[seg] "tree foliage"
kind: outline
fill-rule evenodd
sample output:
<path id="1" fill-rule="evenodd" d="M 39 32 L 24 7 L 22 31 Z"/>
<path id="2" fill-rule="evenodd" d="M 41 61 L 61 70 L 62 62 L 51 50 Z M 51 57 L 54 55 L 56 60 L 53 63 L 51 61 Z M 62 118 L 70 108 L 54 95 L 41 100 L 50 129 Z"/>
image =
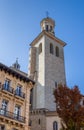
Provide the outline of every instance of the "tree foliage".
<path id="1" fill-rule="evenodd" d="M 54 91 L 55 100 L 56 104 L 56 109 L 59 116 L 63 121 L 62 125 L 62 129 L 65 130 L 80 130 L 81 127 L 84 121 L 84 109 L 83 105 L 80 104 L 81 101 L 83 96 L 81 94 L 78 87 L 76 86 L 75 86 L 72 88 L 71 89 L 66 86 L 58 85 Z"/>

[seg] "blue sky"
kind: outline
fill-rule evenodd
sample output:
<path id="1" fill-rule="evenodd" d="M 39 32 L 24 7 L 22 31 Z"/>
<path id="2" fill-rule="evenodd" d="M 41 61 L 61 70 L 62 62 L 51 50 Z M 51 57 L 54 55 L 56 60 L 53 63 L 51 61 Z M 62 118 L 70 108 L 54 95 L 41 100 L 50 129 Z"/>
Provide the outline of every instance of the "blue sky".
<path id="1" fill-rule="evenodd" d="M 46 11 L 50 12 L 49 13 L 49 17 L 53 18 L 54 19 L 56 23 L 55 32 L 56 37 L 60 38 L 61 39 L 67 43 L 67 45 L 64 49 L 65 53 L 65 67 L 67 84 L 71 87 L 75 85 L 78 85 L 82 93 L 84 93 L 84 0 L 0 0 L 0 61 L 8 66 L 11 66 L 15 61 L 17 57 L 19 58 L 19 62 L 21 66 L 21 70 L 27 72 L 28 72 L 28 63 L 29 45 L 36 36 L 41 32 L 40 27 L 40 22 L 45 16 L 46 18 Z"/>

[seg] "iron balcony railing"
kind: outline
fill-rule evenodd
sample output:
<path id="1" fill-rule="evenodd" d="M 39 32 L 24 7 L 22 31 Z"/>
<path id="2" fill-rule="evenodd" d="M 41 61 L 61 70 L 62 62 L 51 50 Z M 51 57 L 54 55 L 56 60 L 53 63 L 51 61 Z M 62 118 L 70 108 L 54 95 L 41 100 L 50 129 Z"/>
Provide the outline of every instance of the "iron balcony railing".
<path id="1" fill-rule="evenodd" d="M 1 108 L 0 109 L 0 115 L 6 117 L 20 122 L 25 123 L 25 117 L 18 115 L 8 111 Z"/>
<path id="2" fill-rule="evenodd" d="M 18 92 L 16 89 L 14 92 L 14 88 L 13 88 L 8 85 L 2 84 L 4 85 L 0 84 L 0 90 L 4 90 L 11 93 L 12 94 L 13 94 L 22 98 L 25 99 L 25 93 L 21 92 Z"/>
<path id="3" fill-rule="evenodd" d="M 2 86 L 2 90 L 5 90 L 13 94 L 13 91 L 14 89 L 8 85 L 3 84 Z"/>
<path id="4" fill-rule="evenodd" d="M 25 98 L 25 93 L 21 92 L 18 92 L 16 89 L 15 91 L 15 95 L 17 96 L 21 96 L 19 97 Z"/>

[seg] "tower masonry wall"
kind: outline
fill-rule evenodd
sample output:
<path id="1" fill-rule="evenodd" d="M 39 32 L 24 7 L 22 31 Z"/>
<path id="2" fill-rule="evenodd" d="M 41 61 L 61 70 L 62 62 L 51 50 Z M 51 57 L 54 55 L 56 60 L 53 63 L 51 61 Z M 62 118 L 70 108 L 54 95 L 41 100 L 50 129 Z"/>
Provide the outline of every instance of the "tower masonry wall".
<path id="1" fill-rule="evenodd" d="M 45 106 L 45 60 L 44 56 L 45 58 L 44 48 L 45 50 L 44 45 L 44 41 L 45 37 L 43 37 L 36 43 L 34 47 L 36 48 L 36 54 L 34 55 L 37 55 L 33 57 L 37 58 L 35 60 L 37 61 L 33 63 L 35 63 L 33 66 L 35 65 L 35 67 L 34 67 L 37 74 L 36 73 L 36 78 L 34 79 L 37 79 L 35 89 L 34 87 L 33 94 L 33 108 L 44 108 Z M 42 44 L 42 51 L 39 55 L 39 45 Z"/>
<path id="2" fill-rule="evenodd" d="M 64 62 L 64 58 L 63 47 L 58 43 L 53 40 L 52 40 L 46 36 L 45 41 L 45 94 L 46 92 L 45 97 L 45 107 L 50 110 L 54 110 L 56 109 L 56 105 L 54 101 L 55 101 L 53 94 L 53 92 L 56 86 L 55 87 L 56 82 L 58 84 L 60 83 L 65 84 L 66 82 L 65 73 Z M 58 58 L 55 54 L 55 47 L 58 46 L 59 48 L 59 56 Z M 52 43 L 53 47 L 53 54 L 50 53 L 50 43 Z"/>

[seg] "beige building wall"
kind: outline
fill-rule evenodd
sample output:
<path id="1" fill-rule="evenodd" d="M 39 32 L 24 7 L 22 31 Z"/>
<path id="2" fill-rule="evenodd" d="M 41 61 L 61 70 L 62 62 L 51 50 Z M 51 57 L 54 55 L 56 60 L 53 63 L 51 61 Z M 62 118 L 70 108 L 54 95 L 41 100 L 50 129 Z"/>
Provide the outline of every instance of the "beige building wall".
<path id="1" fill-rule="evenodd" d="M 48 112 L 46 116 L 46 130 L 53 130 L 53 126 L 54 122 L 57 122 L 57 130 L 60 130 L 61 128 L 61 120 L 57 115 L 55 112 Z M 51 113 L 52 113 L 52 114 L 51 115 Z"/>
<path id="2" fill-rule="evenodd" d="M 30 129 L 29 124 L 29 115 L 30 99 L 30 90 L 33 86 L 33 82 L 26 77 L 22 78 L 24 77 L 20 74 L 16 74 L 19 72 L 16 73 L 14 70 L 12 73 L 10 68 L 8 68 L 4 69 L 4 66 L 1 70 L 1 63 L 0 66 L 0 127 L 4 126 L 6 130 L 28 130 Z M 21 94 L 25 94 L 25 98 L 23 95 L 19 96 L 16 94 L 15 96 L 15 92 L 17 85 L 18 87 L 18 84 L 22 86 L 21 93 Z M 6 79 L 10 80 L 10 86 L 13 91 L 11 93 L 9 89 L 8 90 L 4 88 L 4 84 Z M 16 105 L 20 106 L 21 110 L 20 115 L 19 115 L 17 120 L 14 113 L 15 110 L 15 107 Z M 2 105 L 3 100 L 7 101 L 8 102 L 7 109 L 7 111 L 6 109 L 4 114 L 3 112 Z M 30 81 L 25 81 L 28 79 Z"/>

